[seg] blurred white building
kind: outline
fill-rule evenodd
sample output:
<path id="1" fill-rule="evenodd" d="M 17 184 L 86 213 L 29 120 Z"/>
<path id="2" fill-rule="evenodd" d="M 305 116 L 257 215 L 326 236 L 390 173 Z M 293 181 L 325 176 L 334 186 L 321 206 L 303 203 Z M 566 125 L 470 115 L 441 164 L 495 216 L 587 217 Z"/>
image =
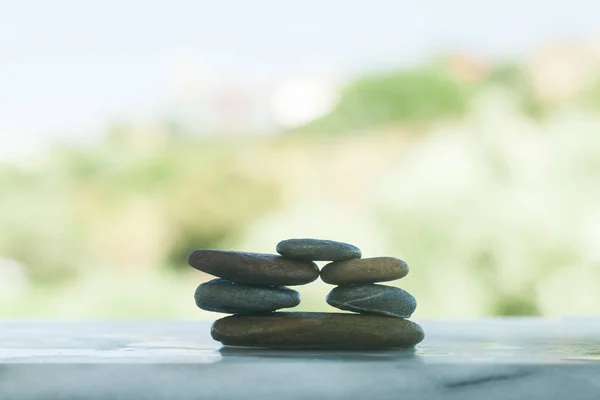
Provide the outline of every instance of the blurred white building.
<path id="1" fill-rule="evenodd" d="M 8 299 L 20 296 L 25 292 L 28 282 L 23 266 L 15 260 L 0 257 L 0 299 Z"/>
<path id="2" fill-rule="evenodd" d="M 336 104 L 339 98 L 339 93 L 337 88 L 332 81 L 322 78 L 308 78 L 298 77 L 283 82 L 276 87 L 272 94 L 271 101 L 271 107 L 272 117 L 276 125 L 285 128 L 292 128 L 306 124 L 329 113 Z"/>
<path id="3" fill-rule="evenodd" d="M 186 131 L 207 135 L 240 134 L 259 134 L 272 133 L 282 129 L 300 126 L 328 113 L 336 104 L 338 97 L 337 85 L 330 79 L 320 76 L 293 76 L 286 78 L 265 80 L 224 78 L 205 68 L 199 63 L 189 62 L 173 69 L 170 78 L 173 96 L 167 108 L 170 115 L 181 124 Z"/>

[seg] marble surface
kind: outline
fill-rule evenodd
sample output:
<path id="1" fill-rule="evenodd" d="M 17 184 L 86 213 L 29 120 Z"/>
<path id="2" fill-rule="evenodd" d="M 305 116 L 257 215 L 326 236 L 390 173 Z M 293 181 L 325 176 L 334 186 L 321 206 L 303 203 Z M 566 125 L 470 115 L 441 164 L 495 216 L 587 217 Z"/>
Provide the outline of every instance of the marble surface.
<path id="1" fill-rule="evenodd" d="M 350 399 L 354 398 L 485 399 L 600 399 L 600 318 L 531 319 L 533 318 L 466 321 L 440 321 L 416 320 L 426 331 L 426 339 L 413 350 L 366 352 L 270 351 L 265 349 L 223 348 L 209 337 L 210 322 L 136 321 L 101 322 L 58 322 L 0 321 L 0 399 L 200 399 L 301 399 L 312 398 Z"/>

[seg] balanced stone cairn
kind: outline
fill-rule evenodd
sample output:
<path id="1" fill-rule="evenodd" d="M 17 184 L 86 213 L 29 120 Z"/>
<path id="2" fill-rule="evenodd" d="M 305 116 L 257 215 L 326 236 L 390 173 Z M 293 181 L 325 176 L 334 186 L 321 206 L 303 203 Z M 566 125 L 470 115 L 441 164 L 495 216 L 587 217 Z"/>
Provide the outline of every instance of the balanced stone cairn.
<path id="1" fill-rule="evenodd" d="M 408 274 L 409 268 L 404 261 L 390 257 L 361 258 L 361 250 L 352 245 L 328 240 L 306 239 L 288 239 L 277 244 L 276 251 L 281 255 L 202 249 L 193 251 L 189 257 L 189 264 L 194 268 L 219 278 L 200 284 L 195 293 L 195 303 L 201 309 L 233 315 L 222 318 L 214 322 L 211 329 L 212 338 L 227 346 L 246 346 L 285 349 L 303 349 L 336 350 L 403 348 L 412 347 L 423 340 L 424 332 L 420 326 L 408 319 L 416 308 L 416 298 L 400 288 L 376 284 L 402 278 Z M 304 285 L 314 281 L 320 276 L 325 283 L 337 285 L 327 296 L 326 300 L 331 306 L 355 313 L 298 312 L 274 312 L 280 309 L 296 307 L 300 302 L 300 293 L 286 286 Z M 314 261 L 330 261 L 320 272 Z"/>

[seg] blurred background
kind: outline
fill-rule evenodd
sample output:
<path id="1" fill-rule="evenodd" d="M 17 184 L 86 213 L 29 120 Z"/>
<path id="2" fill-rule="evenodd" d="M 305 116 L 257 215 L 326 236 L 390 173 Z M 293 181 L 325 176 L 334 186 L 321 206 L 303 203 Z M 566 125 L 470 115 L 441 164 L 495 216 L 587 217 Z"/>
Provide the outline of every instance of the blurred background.
<path id="1" fill-rule="evenodd" d="M 210 277 L 185 265 L 193 248 L 219 248 L 273 253 L 278 240 L 295 237 L 313 237 L 345 241 L 361 247 L 364 256 L 399 256 L 411 265 L 411 273 L 397 284 L 418 298 L 417 318 L 465 318 L 513 315 L 586 315 L 600 312 L 600 49 L 599 2 L 588 0 L 453 1 L 343 0 L 288 2 L 269 0 L 194 1 L 190 0 L 150 1 L 4 0 L 0 2 L 0 316 L 23 318 L 171 318 L 214 319 L 219 315 L 198 310 L 192 298 L 195 287 Z M 331 287 L 319 282 L 299 288 L 303 296 L 302 310 L 332 310 L 323 299 Z"/>

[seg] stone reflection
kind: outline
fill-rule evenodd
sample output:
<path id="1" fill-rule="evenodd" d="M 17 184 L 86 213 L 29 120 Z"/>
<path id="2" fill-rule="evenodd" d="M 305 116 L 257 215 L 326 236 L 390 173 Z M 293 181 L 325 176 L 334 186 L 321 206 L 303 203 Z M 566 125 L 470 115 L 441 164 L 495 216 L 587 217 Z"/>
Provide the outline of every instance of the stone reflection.
<path id="1" fill-rule="evenodd" d="M 232 362 L 239 361 L 270 362 L 274 359 L 293 361 L 303 360 L 308 361 L 361 361 L 392 362 L 400 360 L 405 360 L 418 361 L 416 348 L 389 350 L 353 351 L 346 350 L 334 351 L 312 350 L 283 350 L 263 348 L 240 347 L 234 346 L 222 346 L 217 352 L 222 356 L 221 361 L 228 361 Z"/>

